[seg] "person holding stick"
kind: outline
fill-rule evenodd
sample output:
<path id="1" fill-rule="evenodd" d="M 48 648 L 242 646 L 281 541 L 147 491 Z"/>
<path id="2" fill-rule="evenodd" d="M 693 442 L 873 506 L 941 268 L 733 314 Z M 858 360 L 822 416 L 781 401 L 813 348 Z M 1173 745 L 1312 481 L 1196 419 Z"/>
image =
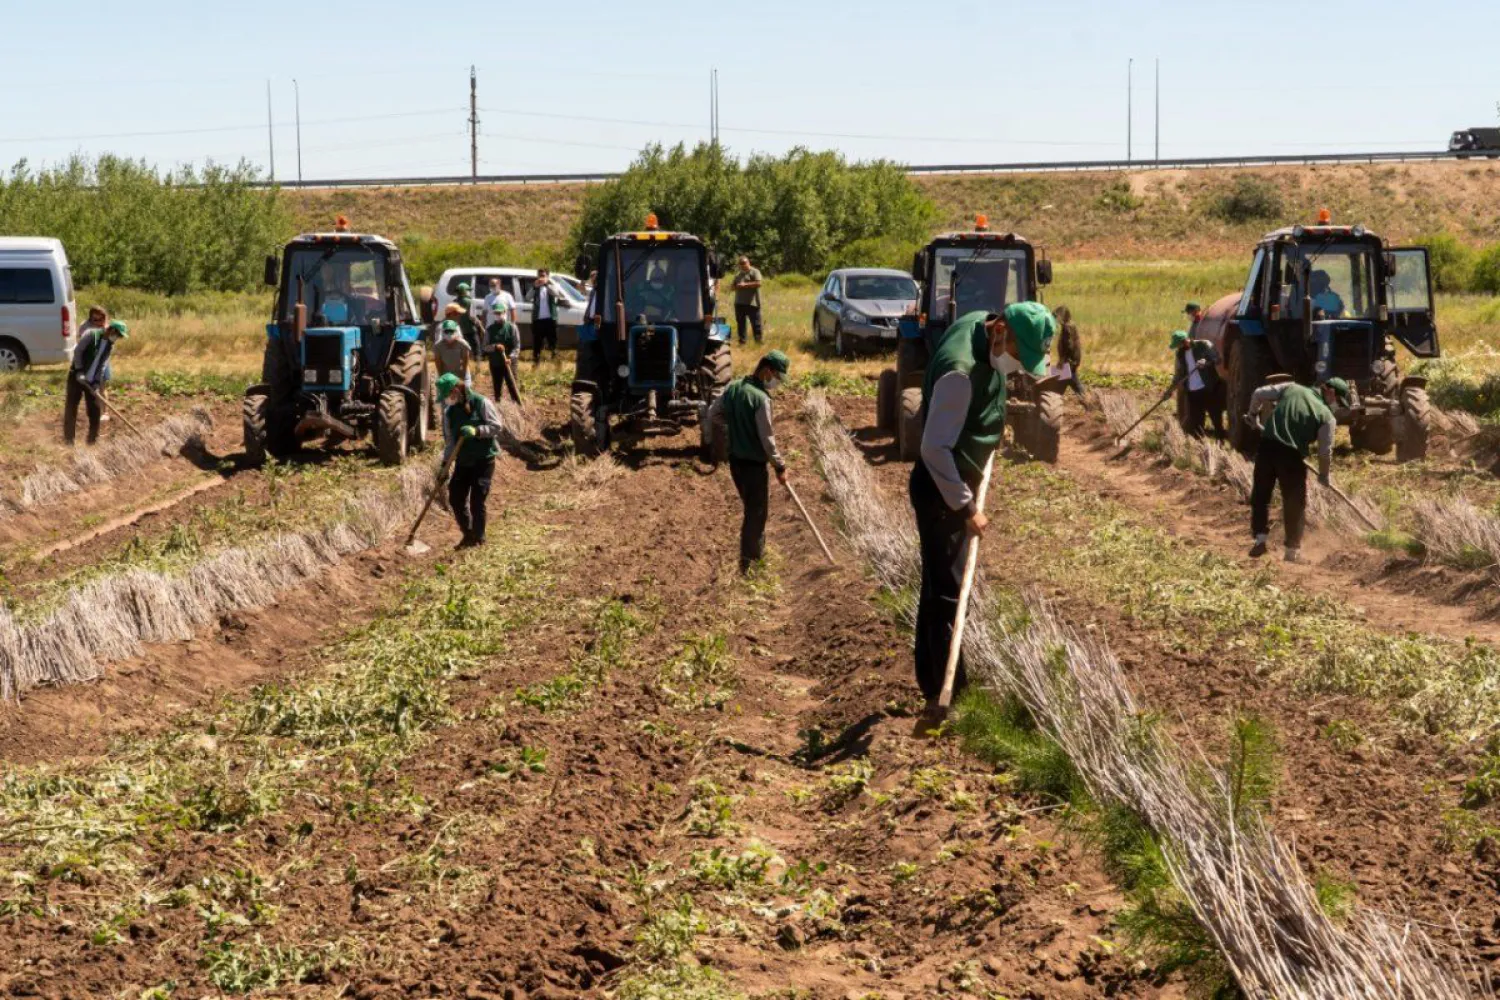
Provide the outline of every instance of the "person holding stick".
<path id="1" fill-rule="evenodd" d="M 464 549 L 485 543 L 487 502 L 493 478 L 502 426 L 498 410 L 492 401 L 464 385 L 455 374 L 440 375 L 436 383 L 437 395 L 447 404 L 443 416 L 445 448 L 456 449 L 448 491 L 449 505 L 463 537 L 457 548 Z"/>
<path id="2" fill-rule="evenodd" d="M 925 422 L 920 454 L 910 477 L 909 491 L 918 529 L 922 567 L 914 652 L 916 680 L 927 702 L 916 731 L 921 735 L 941 726 L 948 712 L 941 699 L 966 565 L 969 539 L 983 535 L 989 520 L 976 503 L 976 494 L 1004 432 L 1007 375 L 1022 372 L 1044 378 L 1056 320 L 1043 304 L 1032 302 L 1010 304 L 1001 315 L 976 311 L 962 316 L 942 335 L 927 369 L 921 404 Z M 962 690 L 966 681 L 962 657 L 958 657 L 952 690 Z"/>
<path id="3" fill-rule="evenodd" d="M 776 442 L 772 420 L 771 394 L 782 384 L 789 370 L 789 358 L 780 350 L 772 350 L 762 358 L 753 374 L 733 381 L 710 406 L 704 418 L 705 439 L 710 441 L 720 423 L 726 431 L 731 475 L 743 506 L 743 516 L 740 536 L 739 567 L 743 576 L 764 556 L 764 537 L 769 505 L 769 481 L 767 465 L 774 467 L 778 483 L 788 485 L 786 466 Z"/>
<path id="4" fill-rule="evenodd" d="M 1254 464 L 1251 497 L 1253 545 L 1248 555 L 1256 559 L 1267 553 L 1271 498 L 1278 484 L 1281 490 L 1285 536 L 1284 560 L 1291 563 L 1301 562 L 1300 548 L 1305 526 L 1308 469 L 1304 461 L 1314 440 L 1318 447 L 1318 480 L 1323 486 L 1330 486 L 1330 467 L 1337 420 L 1331 408 L 1336 400 L 1347 407 L 1350 389 L 1346 380 L 1331 377 L 1317 389 L 1289 381 L 1263 386 L 1252 393 L 1249 415 L 1262 429 Z"/>
<path id="5" fill-rule="evenodd" d="M 94 328 L 81 336 L 74 350 L 66 387 L 63 431 L 65 444 L 72 446 L 75 442 L 78 405 L 81 400 L 85 404 L 88 422 L 87 443 L 91 445 L 97 442 L 102 413 L 101 392 L 109 377 L 109 360 L 115 345 L 128 336 L 128 326 L 121 321 L 115 319 L 102 328 Z"/>

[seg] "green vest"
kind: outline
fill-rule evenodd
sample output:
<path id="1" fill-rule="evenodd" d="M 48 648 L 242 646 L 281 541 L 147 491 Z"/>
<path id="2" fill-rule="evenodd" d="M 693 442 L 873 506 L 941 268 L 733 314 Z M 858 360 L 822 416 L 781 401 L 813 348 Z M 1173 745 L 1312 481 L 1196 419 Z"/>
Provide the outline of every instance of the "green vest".
<path id="1" fill-rule="evenodd" d="M 731 459 L 766 463 L 769 459 L 762 444 L 757 423 L 757 414 L 769 401 L 769 396 L 761 382 L 753 376 L 746 376 L 732 382 L 724 391 L 723 407 L 728 433 L 728 454 Z"/>
<path id="2" fill-rule="evenodd" d="M 481 352 L 482 340 L 480 327 L 476 318 L 468 310 L 468 300 L 460 300 L 460 304 L 464 305 L 466 311 L 458 318 L 461 334 L 468 343 L 476 358 Z"/>
<path id="3" fill-rule="evenodd" d="M 922 412 L 925 420 L 934 386 L 940 378 L 953 372 L 962 372 L 971 379 L 971 401 L 963 429 L 954 448 L 954 456 L 961 476 L 972 485 L 979 482 L 989 458 L 1001 441 L 1005 421 L 1006 393 L 1004 377 L 989 365 L 989 337 L 984 329 L 985 311 L 976 311 L 961 317 L 944 332 L 927 367 L 922 393 Z"/>
<path id="4" fill-rule="evenodd" d="M 515 325 L 507 320 L 494 322 L 488 327 L 486 346 L 501 346 L 507 354 L 513 352 L 518 346 L 518 339 Z"/>
<path id="5" fill-rule="evenodd" d="M 484 399 L 470 390 L 464 403 L 449 406 L 445 413 L 449 439 L 460 442 L 454 464 L 461 466 L 474 466 L 494 458 L 499 454 L 499 444 L 495 438 L 477 437 L 466 439 L 461 436 L 460 431 L 463 426 L 470 425 L 481 426 L 483 422 Z"/>
<path id="6" fill-rule="evenodd" d="M 1324 402 L 1319 391 L 1299 384 L 1291 384 L 1284 390 L 1263 430 L 1263 438 L 1274 440 L 1296 450 L 1304 457 L 1309 456 L 1310 445 L 1316 441 L 1321 426 L 1334 415 Z"/>

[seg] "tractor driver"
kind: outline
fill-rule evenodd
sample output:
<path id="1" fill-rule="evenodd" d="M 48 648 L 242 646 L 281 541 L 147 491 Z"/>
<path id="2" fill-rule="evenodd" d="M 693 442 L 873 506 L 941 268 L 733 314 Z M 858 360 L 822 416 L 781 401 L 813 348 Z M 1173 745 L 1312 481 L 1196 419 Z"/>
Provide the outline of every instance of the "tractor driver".
<path id="1" fill-rule="evenodd" d="M 676 285 L 668 279 L 666 262 L 657 261 L 653 264 L 647 280 L 640 293 L 641 308 L 647 318 L 656 321 L 666 321 L 674 318 L 676 311 Z"/>
<path id="2" fill-rule="evenodd" d="M 331 271 L 329 282 L 320 311 L 325 322 L 333 327 L 354 324 L 355 302 L 350 293 L 347 269 L 335 268 Z"/>
<path id="3" fill-rule="evenodd" d="M 1310 277 L 1310 289 L 1315 318 L 1320 314 L 1324 318 L 1340 318 L 1344 311 L 1344 302 L 1332 289 L 1330 276 L 1325 270 L 1314 270 Z"/>

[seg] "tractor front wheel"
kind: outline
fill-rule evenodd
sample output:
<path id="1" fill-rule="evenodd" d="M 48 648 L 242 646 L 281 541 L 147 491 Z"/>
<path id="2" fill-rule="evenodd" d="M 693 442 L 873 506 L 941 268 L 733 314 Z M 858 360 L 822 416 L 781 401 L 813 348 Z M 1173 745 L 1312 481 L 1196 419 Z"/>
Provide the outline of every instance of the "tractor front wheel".
<path id="1" fill-rule="evenodd" d="M 924 424 L 921 411 L 922 401 L 922 391 L 918 388 L 907 388 L 900 392 L 897 437 L 899 458 L 904 462 L 914 462 L 919 458 Z"/>
<path id="2" fill-rule="evenodd" d="M 710 428 L 709 407 L 705 404 L 700 409 L 699 427 L 700 431 L 699 457 L 705 463 L 716 466 L 728 461 L 728 439 L 727 420 L 722 407 L 718 412 L 718 417 L 712 421 Z"/>
<path id="3" fill-rule="evenodd" d="M 253 393 L 245 397 L 242 404 L 243 435 L 245 462 L 249 467 L 259 467 L 264 464 L 268 453 L 268 423 L 269 397 L 262 393 Z"/>
<path id="4" fill-rule="evenodd" d="M 588 457 L 593 457 L 601 453 L 601 436 L 598 431 L 598 421 L 594 405 L 594 394 L 586 392 L 574 392 L 570 398 L 569 423 L 571 438 L 577 455 Z"/>
<path id="5" fill-rule="evenodd" d="M 1252 394 L 1264 384 L 1270 373 L 1272 360 L 1268 346 L 1258 337 L 1240 336 L 1230 348 L 1228 399 L 1228 428 L 1231 445 L 1249 455 L 1257 447 L 1260 435 L 1249 415 Z"/>
<path id="6" fill-rule="evenodd" d="M 1406 386 L 1401 389 L 1400 397 L 1402 406 L 1401 432 L 1396 438 L 1396 461 L 1400 463 L 1420 460 L 1426 457 L 1431 426 L 1431 408 L 1426 389 L 1420 386 Z"/>
<path id="7" fill-rule="evenodd" d="M 1039 397 L 1030 441 L 1026 448 L 1036 460 L 1055 465 L 1059 459 L 1064 410 L 1062 394 L 1057 392 L 1042 392 Z"/>
<path id="8" fill-rule="evenodd" d="M 395 389 L 387 389 L 379 395 L 374 432 L 376 449 L 381 463 L 386 466 L 399 466 L 404 460 L 407 452 L 408 432 L 408 420 L 405 394 Z"/>

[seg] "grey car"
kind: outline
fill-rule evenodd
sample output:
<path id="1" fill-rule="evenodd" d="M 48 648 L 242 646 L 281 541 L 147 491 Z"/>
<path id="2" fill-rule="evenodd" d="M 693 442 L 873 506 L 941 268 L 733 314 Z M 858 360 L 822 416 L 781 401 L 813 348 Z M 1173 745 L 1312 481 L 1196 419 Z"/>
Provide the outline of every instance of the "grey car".
<path id="1" fill-rule="evenodd" d="M 816 300 L 812 322 L 814 337 L 817 342 L 832 340 L 836 355 L 848 357 L 861 348 L 888 349 L 897 345 L 899 317 L 915 309 L 918 293 L 916 283 L 908 272 L 893 269 L 849 268 L 831 271 Z"/>

